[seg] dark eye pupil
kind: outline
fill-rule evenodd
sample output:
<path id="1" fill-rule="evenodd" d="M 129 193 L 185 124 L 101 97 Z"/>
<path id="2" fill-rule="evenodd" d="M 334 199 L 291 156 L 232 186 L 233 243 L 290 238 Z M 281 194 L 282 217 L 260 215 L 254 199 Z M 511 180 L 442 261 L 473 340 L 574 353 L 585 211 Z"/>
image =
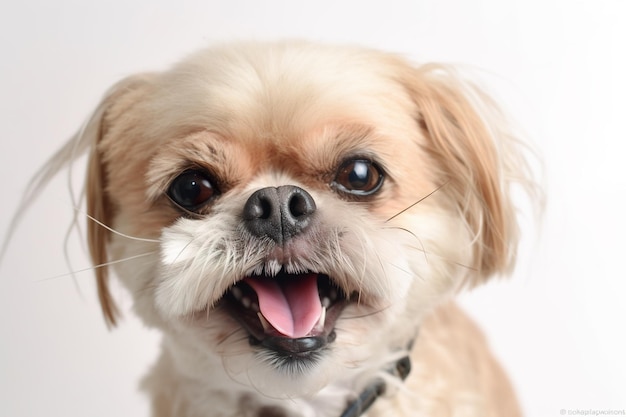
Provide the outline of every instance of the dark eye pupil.
<path id="1" fill-rule="evenodd" d="M 367 196 L 373 194 L 379 190 L 383 182 L 384 178 L 383 174 L 378 168 L 376 164 L 368 160 L 357 160 L 349 160 L 341 166 L 338 171 L 333 184 L 340 191 L 357 196 Z"/>
<path id="2" fill-rule="evenodd" d="M 352 171 L 349 172 L 348 177 L 348 182 L 353 189 L 362 189 L 366 187 L 370 182 L 371 176 L 372 176 L 368 165 L 362 161 L 356 161 L 352 166 Z"/>
<path id="3" fill-rule="evenodd" d="M 211 182 L 203 173 L 195 171 L 190 171 L 182 174 L 173 181 L 169 189 L 168 194 L 173 201 L 181 207 L 192 211 L 205 203 L 215 195 L 216 191 Z"/>

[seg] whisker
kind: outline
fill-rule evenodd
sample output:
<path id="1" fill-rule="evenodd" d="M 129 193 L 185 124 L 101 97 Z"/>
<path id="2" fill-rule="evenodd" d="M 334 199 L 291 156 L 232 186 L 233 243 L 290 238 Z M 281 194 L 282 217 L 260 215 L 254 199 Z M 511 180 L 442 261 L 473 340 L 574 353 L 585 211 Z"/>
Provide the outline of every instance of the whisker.
<path id="1" fill-rule="evenodd" d="M 98 112 L 104 111 L 99 108 L 92 115 L 88 120 L 83 123 L 79 132 L 75 135 L 42 166 L 35 173 L 29 181 L 21 198 L 0 246 L 0 261 L 4 258 L 10 242 L 17 229 L 18 225 L 23 219 L 27 210 L 32 204 L 40 193 L 61 170 L 65 167 L 72 164 L 78 157 L 86 152 L 91 143 L 83 138 L 89 136 L 85 134 L 90 120 L 94 120 Z M 76 200 L 73 194 L 73 190 L 70 191 L 74 205 Z M 71 188 L 71 177 L 68 177 L 68 184 Z M 80 198 L 85 194 L 81 193 Z"/>
<path id="2" fill-rule="evenodd" d="M 462 263 L 444 258 L 442 258 L 443 260 L 447 262 L 463 268 L 465 268 L 474 272 L 479 272 L 479 269 L 475 267 L 469 266 Z"/>
<path id="3" fill-rule="evenodd" d="M 191 239 L 181 248 L 181 249 L 174 259 L 171 261 L 168 267 L 170 271 L 174 266 L 176 264 L 177 264 L 179 259 L 190 245 L 196 241 L 196 237 L 195 237 Z M 184 266 L 181 269 L 181 271 L 186 271 L 189 267 L 193 259 L 186 261 Z"/>
<path id="4" fill-rule="evenodd" d="M 414 249 L 423 253 L 425 258 L 426 262 L 429 263 L 428 256 L 435 256 L 447 262 L 467 269 L 476 272 L 479 270 L 476 268 L 447 258 L 430 251 L 427 251 L 421 239 L 412 231 L 406 228 L 397 226 L 387 227 L 385 228 L 391 229 L 395 229 L 403 231 L 412 235 L 419 244 L 420 247 L 414 246 L 408 246 L 413 249 Z M 403 210 L 388 220 L 388 221 L 401 214 L 415 205 L 419 203 L 419 201 L 412 205 Z M 427 196 L 419 200 L 422 201 L 429 196 Z M 448 183 L 446 183 L 439 187 L 438 189 L 442 187 Z M 437 191 L 435 190 L 428 195 L 430 195 Z"/>
<path id="5" fill-rule="evenodd" d="M 117 264 L 147 256 L 157 253 L 157 251 L 152 251 L 140 254 L 131 256 L 126 258 L 119 259 L 104 263 L 90 267 L 78 270 L 76 270 L 63 274 L 46 278 L 35 280 L 35 282 L 43 282 L 53 280 L 70 276 L 75 276 L 75 274 L 89 271 L 112 265 Z"/>
<path id="6" fill-rule="evenodd" d="M 144 238 L 128 235 L 118 231 L 114 229 L 100 221 L 96 219 L 92 216 L 82 211 L 75 207 L 74 209 L 78 211 L 78 212 L 82 214 L 90 220 L 109 231 L 121 237 L 132 240 L 144 242 L 157 243 L 161 242 L 158 239 Z"/>
<path id="7" fill-rule="evenodd" d="M 429 263 L 428 256 L 426 256 L 430 253 L 426 251 L 423 243 L 421 239 L 414 232 L 409 229 L 402 227 L 395 226 L 393 227 L 386 227 L 389 229 L 395 229 L 403 231 L 408 233 L 413 236 L 422 248 L 422 250 L 421 250 L 424 254 L 424 256 L 426 263 Z"/>
<path id="8" fill-rule="evenodd" d="M 223 346 L 227 342 L 231 342 L 233 343 L 242 342 L 250 338 L 243 332 L 242 332 L 240 328 L 235 328 L 235 329 L 221 337 L 217 341 L 217 346 L 219 347 Z M 224 354 L 227 354 L 227 351 L 224 351 Z M 234 352 L 230 352 L 231 355 Z M 239 354 L 238 352 L 234 354 Z"/>
<path id="9" fill-rule="evenodd" d="M 374 253 L 377 259 L 378 264 L 383 275 L 385 279 L 384 279 L 386 283 L 388 280 L 387 271 L 385 268 L 385 267 L 384 263 L 379 254 L 378 251 L 374 251 Z"/>
<path id="10" fill-rule="evenodd" d="M 413 249 L 422 252 L 424 255 L 426 262 L 429 263 L 428 256 L 435 256 L 449 263 L 471 270 L 477 272 L 478 270 L 477 268 L 449 259 L 443 256 L 430 251 L 427 251 L 422 241 L 415 233 L 408 229 L 401 227 L 397 227 L 389 227 L 387 228 L 401 230 L 406 232 L 410 234 L 419 242 L 419 246 L 407 246 Z"/>
<path id="11" fill-rule="evenodd" d="M 409 248 L 422 252 L 426 255 L 438 257 L 444 261 L 464 268 L 477 272 L 478 268 L 473 267 L 445 257 L 434 252 L 428 251 L 425 249 L 423 245 L 421 245 L 422 247 L 421 248 L 416 246 L 408 246 Z"/>
<path id="12" fill-rule="evenodd" d="M 446 262 L 462 267 L 475 272 L 477 272 L 480 270 L 478 268 L 467 265 L 451 259 L 445 257 L 437 254 L 436 253 L 427 251 L 423 248 L 416 247 L 414 246 L 410 246 L 410 248 L 417 250 L 429 255 L 437 257 L 441 259 Z"/>
<path id="13" fill-rule="evenodd" d="M 357 304 L 360 304 L 362 296 L 362 293 L 363 283 L 365 280 L 366 268 L 365 270 L 366 264 L 366 262 L 363 262 L 363 267 L 362 265 L 361 271 L 359 275 L 358 286 L 358 297 Z M 360 239 L 357 241 L 359 241 L 361 248 L 362 254 L 360 255 L 364 258 L 362 259 L 367 259 L 367 255 L 368 253 L 364 240 Z"/>
<path id="14" fill-rule="evenodd" d="M 384 222 L 388 222 L 399 216 L 409 210 L 415 206 L 428 198 L 440 190 L 450 182 L 446 181 L 428 194 L 421 198 L 419 200 L 405 208 L 391 217 Z"/>
<path id="15" fill-rule="evenodd" d="M 63 248 L 63 253 L 66 265 L 71 272 L 66 275 L 71 275 L 74 287 L 78 294 L 82 297 L 83 295 L 77 280 L 75 272 L 72 263 L 70 254 L 69 245 L 70 239 L 72 235 L 72 231 L 76 228 L 78 229 L 78 225 L 76 217 L 76 214 L 74 214 L 74 218 L 71 225 L 66 232 L 64 239 Z M 81 243 L 83 242 L 83 239 L 80 239 Z M 84 248 L 84 242 L 83 244 L 83 250 Z M 80 230 L 77 231 L 80 233 Z"/>
<path id="16" fill-rule="evenodd" d="M 402 267 L 398 265 L 391 263 L 390 266 L 397 269 L 398 270 L 408 275 L 409 276 L 413 276 L 413 272 Z"/>

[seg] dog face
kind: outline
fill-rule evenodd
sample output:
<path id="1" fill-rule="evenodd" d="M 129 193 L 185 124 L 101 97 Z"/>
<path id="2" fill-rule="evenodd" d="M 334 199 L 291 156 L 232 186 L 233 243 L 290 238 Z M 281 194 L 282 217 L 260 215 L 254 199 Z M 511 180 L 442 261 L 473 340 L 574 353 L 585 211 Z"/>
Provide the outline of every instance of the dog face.
<path id="1" fill-rule="evenodd" d="M 89 222 L 90 248 L 95 265 L 113 261 L 115 272 L 133 296 L 135 310 L 147 324 L 163 329 L 165 345 L 177 368 L 207 385 L 231 383 L 273 396 L 295 397 L 314 393 L 328 385 L 379 371 L 414 338 L 422 316 L 462 285 L 475 284 L 510 267 L 515 247 L 515 230 L 506 177 L 516 169 L 509 139 L 488 99 L 442 67 L 412 67 L 398 57 L 368 50 L 288 43 L 267 45 L 247 44 L 210 49 L 192 56 L 167 72 L 132 76 L 111 89 L 84 130 L 76 137 L 77 147 L 91 147 L 87 192 L 89 215 L 114 230 Z M 107 267 L 97 268 L 100 296 L 106 319 L 114 325 L 118 313 L 107 288 Z"/>

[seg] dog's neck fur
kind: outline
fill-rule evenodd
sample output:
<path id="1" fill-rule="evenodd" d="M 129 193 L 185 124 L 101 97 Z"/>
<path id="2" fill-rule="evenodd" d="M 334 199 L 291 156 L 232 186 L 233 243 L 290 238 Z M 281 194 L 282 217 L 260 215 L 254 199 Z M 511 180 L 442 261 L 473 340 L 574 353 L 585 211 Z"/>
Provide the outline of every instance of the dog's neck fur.
<path id="1" fill-rule="evenodd" d="M 198 416 L 228 417 L 232 416 L 259 417 L 298 417 L 339 416 L 348 400 L 353 397 L 351 389 L 340 385 L 332 385 L 325 388 L 315 397 L 307 399 L 274 400 L 261 397 L 258 393 L 231 380 L 218 366 L 207 384 L 208 378 L 200 383 L 194 378 L 180 372 L 176 362 L 168 353 L 164 352 L 152 371 L 143 382 L 143 387 L 151 392 L 154 414 L 159 417 Z"/>
<path id="2" fill-rule="evenodd" d="M 314 396 L 298 399 L 274 399 L 262 396 L 252 388 L 243 386 L 232 379 L 224 369 L 223 364 L 217 356 L 211 367 L 211 374 L 200 376 L 193 372 L 199 365 L 190 362 L 187 355 L 176 355 L 177 347 L 171 345 L 171 340 L 166 336 L 163 342 L 163 350 L 161 356 L 149 374 L 142 383 L 142 387 L 150 393 L 156 417 L 198 416 L 227 417 L 234 416 L 253 417 L 361 417 L 378 397 L 385 393 L 386 385 L 382 378 L 375 377 L 358 393 L 346 382 L 337 382 L 326 386 Z M 393 377 L 404 380 L 410 371 L 410 361 L 408 357 L 402 357 L 385 370 Z M 203 369 L 207 369 L 206 364 L 202 364 Z"/>

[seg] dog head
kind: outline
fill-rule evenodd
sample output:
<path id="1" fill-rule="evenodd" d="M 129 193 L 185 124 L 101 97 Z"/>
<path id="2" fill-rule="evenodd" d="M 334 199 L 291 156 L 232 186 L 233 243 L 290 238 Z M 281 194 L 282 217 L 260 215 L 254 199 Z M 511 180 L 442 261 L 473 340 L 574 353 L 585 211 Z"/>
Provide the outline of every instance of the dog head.
<path id="1" fill-rule="evenodd" d="M 494 104 L 476 88 L 459 79 L 452 71 L 440 66 L 414 67 L 395 55 L 355 48 L 288 43 L 267 45 L 243 44 L 201 51 L 165 72 L 132 76 L 112 88 L 72 146 L 90 148 L 87 188 L 88 211 L 92 219 L 87 232 L 94 265 L 113 262 L 116 274 L 133 295 L 135 310 L 147 324 L 161 328 L 178 367 L 208 380 L 207 369 L 217 368 L 239 384 L 273 395 L 297 396 L 313 393 L 332 382 L 378 370 L 413 339 L 422 316 L 459 288 L 480 282 L 511 267 L 516 247 L 516 229 L 508 182 L 520 169 L 521 160 Z M 119 316 L 107 285 L 108 267 L 96 268 L 102 311 L 112 325 Z"/>

